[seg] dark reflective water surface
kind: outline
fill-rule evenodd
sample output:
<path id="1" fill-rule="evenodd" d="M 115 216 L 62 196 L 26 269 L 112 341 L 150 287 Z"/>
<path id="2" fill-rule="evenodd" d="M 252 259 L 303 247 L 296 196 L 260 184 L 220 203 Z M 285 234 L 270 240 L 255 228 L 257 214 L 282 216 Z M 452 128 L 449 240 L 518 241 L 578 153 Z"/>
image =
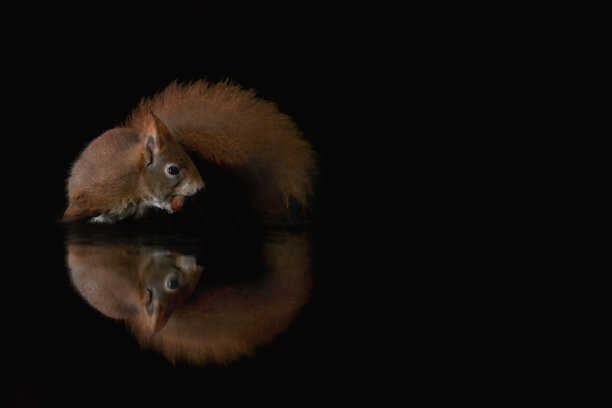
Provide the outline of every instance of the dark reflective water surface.
<path id="1" fill-rule="evenodd" d="M 138 405 L 160 405 L 181 406 L 194 400 L 224 402 L 249 402 L 257 394 L 257 401 L 283 401 L 287 392 L 294 392 L 303 401 L 333 387 L 340 368 L 344 370 L 345 345 L 337 337 L 346 319 L 339 315 L 337 306 L 343 306 L 341 294 L 335 295 L 318 282 L 327 280 L 317 269 L 317 240 L 310 225 L 272 226 L 244 224 L 219 228 L 176 218 L 142 221 L 111 225 L 51 223 L 34 231 L 22 227 L 22 235 L 15 235 L 12 257 L 19 260 L 12 273 L 6 271 L 5 359 L 3 366 L 8 374 L 11 406 L 107 406 L 123 400 Z"/>

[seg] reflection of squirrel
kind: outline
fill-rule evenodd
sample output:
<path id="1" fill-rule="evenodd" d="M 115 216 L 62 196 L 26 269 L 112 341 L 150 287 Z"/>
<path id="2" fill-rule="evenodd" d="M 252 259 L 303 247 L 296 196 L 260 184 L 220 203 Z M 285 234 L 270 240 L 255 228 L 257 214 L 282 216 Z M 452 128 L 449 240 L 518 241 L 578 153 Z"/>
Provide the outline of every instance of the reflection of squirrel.
<path id="1" fill-rule="evenodd" d="M 196 256 L 156 246 L 97 243 L 69 241 L 67 247 L 67 262 L 74 287 L 90 305 L 108 317 L 123 320 L 143 347 L 159 351 L 171 362 L 187 362 L 198 365 L 215 364 L 223 365 L 253 354 L 259 347 L 271 343 L 279 333 L 287 330 L 309 299 L 313 282 L 310 272 L 310 242 L 307 234 L 277 230 L 265 235 L 264 241 L 248 241 L 241 249 L 234 241 L 226 248 L 209 257 L 211 263 L 201 280 L 203 267 L 197 264 Z M 251 278 L 236 282 L 226 277 L 246 276 Z M 228 262 L 226 250 L 236 255 L 234 260 Z M 253 269 L 262 271 L 254 278 Z M 96 239 L 105 238 L 104 234 L 95 235 Z"/>
<path id="2" fill-rule="evenodd" d="M 313 150 L 291 119 L 280 112 L 273 103 L 256 98 L 253 90 L 245 90 L 226 82 L 214 84 L 200 81 L 187 85 L 173 83 L 153 98 L 142 100 L 128 119 L 124 127 L 109 130 L 90 143 L 73 166 L 67 185 L 69 205 L 64 215 L 65 220 L 87 219 L 103 222 L 113 222 L 130 216 L 139 217 L 147 207 L 158 207 L 171 212 L 181 210 L 186 196 L 192 195 L 204 186 L 208 173 L 200 175 L 197 167 L 216 170 L 229 175 L 244 187 L 246 196 L 257 212 L 263 215 L 280 215 L 287 213 L 291 199 L 304 208 L 311 190 L 311 178 L 316 170 Z"/>

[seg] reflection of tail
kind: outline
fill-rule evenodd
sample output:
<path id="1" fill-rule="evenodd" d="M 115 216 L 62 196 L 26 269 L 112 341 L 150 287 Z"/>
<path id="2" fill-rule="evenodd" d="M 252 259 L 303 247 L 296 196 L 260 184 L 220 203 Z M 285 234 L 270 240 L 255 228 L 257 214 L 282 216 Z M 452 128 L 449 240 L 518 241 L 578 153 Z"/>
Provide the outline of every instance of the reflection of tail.
<path id="1" fill-rule="evenodd" d="M 294 235 L 287 233 L 279 233 L 263 246 L 263 261 L 267 272 L 259 283 L 241 286 L 209 287 L 202 285 L 194 292 L 193 296 L 172 314 L 165 327 L 152 337 L 138 335 L 137 327 L 135 333 L 140 339 L 142 344 L 161 351 L 171 362 L 185 361 L 199 365 L 210 363 L 223 365 L 252 354 L 258 347 L 272 342 L 276 335 L 284 331 L 290 326 L 302 306 L 309 300 L 312 278 L 309 272 L 309 255 L 308 240 L 305 235 Z"/>
<path id="2" fill-rule="evenodd" d="M 117 319 L 123 319 L 140 328 L 140 331 L 151 334 L 163 326 L 174 309 L 180 305 L 194 291 L 203 268 L 195 264 L 195 256 L 187 256 L 157 248 L 142 246 L 99 245 L 72 243 L 68 245 L 68 255 L 67 260 L 72 281 L 75 287 L 88 303 L 105 315 Z"/>

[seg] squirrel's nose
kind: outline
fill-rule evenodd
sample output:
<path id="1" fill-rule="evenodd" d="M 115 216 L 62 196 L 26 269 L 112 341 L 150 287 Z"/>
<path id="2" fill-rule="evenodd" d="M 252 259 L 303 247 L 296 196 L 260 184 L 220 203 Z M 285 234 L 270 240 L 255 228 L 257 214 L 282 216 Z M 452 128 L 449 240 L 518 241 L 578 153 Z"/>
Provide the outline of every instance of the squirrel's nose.
<path id="1" fill-rule="evenodd" d="M 197 193 L 200 189 L 204 188 L 205 184 L 201 179 L 197 180 L 185 180 L 174 193 L 185 196 L 191 196 Z"/>
<path id="2" fill-rule="evenodd" d="M 205 187 L 205 184 L 201 178 L 198 178 L 196 181 L 192 182 L 185 186 L 186 194 L 187 195 L 192 195 L 194 194 Z"/>

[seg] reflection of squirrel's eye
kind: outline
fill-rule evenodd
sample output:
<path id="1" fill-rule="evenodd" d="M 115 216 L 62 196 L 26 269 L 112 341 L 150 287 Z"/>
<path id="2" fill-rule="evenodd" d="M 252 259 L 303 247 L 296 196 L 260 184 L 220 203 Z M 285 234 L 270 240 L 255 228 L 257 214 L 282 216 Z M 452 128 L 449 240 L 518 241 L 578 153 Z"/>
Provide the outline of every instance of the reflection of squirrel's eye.
<path id="1" fill-rule="evenodd" d="M 167 288 L 170 289 L 177 289 L 179 285 L 179 283 L 178 279 L 169 279 L 166 283 Z"/>
<path id="2" fill-rule="evenodd" d="M 168 174 L 172 175 L 176 175 L 180 172 L 179 171 L 178 167 L 171 165 L 172 166 L 168 166 L 166 170 Z"/>

